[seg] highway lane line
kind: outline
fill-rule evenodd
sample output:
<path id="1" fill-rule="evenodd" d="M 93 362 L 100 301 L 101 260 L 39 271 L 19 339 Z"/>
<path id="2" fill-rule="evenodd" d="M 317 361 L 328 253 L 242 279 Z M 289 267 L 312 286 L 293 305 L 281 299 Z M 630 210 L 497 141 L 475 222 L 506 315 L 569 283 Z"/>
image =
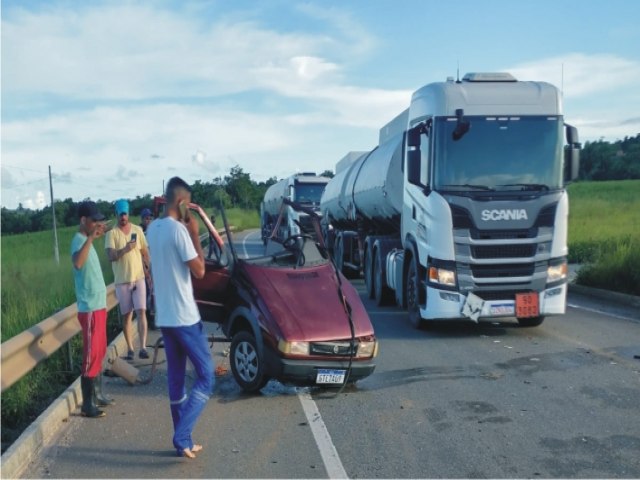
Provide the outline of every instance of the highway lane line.
<path id="1" fill-rule="evenodd" d="M 627 316 L 619 315 L 603 310 L 596 309 L 578 305 L 569 303 L 566 303 L 568 307 L 579 309 L 591 312 L 605 315 L 613 317 L 618 319 L 627 320 L 637 321 L 639 319 Z"/>
<path id="2" fill-rule="evenodd" d="M 329 477 L 331 479 L 346 479 L 348 477 L 326 426 L 323 421 L 317 406 L 308 391 L 304 390 L 298 392 L 298 397 L 301 403 L 309 425 L 311 429 L 322 458 Z"/>
<path id="3" fill-rule="evenodd" d="M 244 258 L 249 258 L 249 257 L 246 245 L 247 239 L 248 239 L 254 234 L 260 232 L 258 230 L 252 231 L 243 237 L 242 245 L 244 253 Z"/>

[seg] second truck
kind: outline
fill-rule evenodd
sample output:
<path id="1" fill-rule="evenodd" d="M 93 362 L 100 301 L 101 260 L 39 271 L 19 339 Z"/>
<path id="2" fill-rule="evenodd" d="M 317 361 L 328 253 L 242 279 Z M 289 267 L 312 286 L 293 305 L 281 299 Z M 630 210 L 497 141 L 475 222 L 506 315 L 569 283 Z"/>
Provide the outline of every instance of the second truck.
<path id="1" fill-rule="evenodd" d="M 468 318 L 474 321 L 514 316 L 522 326 L 539 326 L 546 316 L 565 313 L 567 286 L 567 238 L 569 205 L 565 184 L 578 176 L 580 146 L 576 129 L 563 121 L 561 94 L 557 88 L 545 82 L 518 81 L 508 73 L 471 73 L 462 79 L 428 84 L 413 93 L 409 107 L 380 130 L 378 146 L 368 152 L 351 152 L 337 165 L 335 177 L 326 185 L 321 201 L 325 238 L 340 268 L 347 276 L 363 273 L 368 294 L 380 304 L 392 301 L 408 310 L 410 320 L 417 328 L 426 321 Z"/>

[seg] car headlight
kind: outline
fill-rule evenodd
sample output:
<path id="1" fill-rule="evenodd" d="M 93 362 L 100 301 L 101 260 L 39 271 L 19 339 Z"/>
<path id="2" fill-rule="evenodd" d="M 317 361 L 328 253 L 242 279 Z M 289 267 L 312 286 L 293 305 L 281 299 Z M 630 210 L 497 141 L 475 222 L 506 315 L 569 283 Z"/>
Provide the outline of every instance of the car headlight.
<path id="1" fill-rule="evenodd" d="M 442 285 L 451 286 L 456 286 L 456 275 L 455 271 L 450 270 L 442 268 L 431 266 L 429 269 L 429 281 Z"/>
<path id="2" fill-rule="evenodd" d="M 550 283 L 565 279 L 567 278 L 568 272 L 568 267 L 566 261 L 558 265 L 552 265 L 548 267 L 547 274 L 547 282 Z"/>
<path id="3" fill-rule="evenodd" d="M 377 356 L 378 350 L 378 342 L 374 340 L 375 341 L 360 341 L 357 349 L 356 358 L 372 358 Z"/>
<path id="4" fill-rule="evenodd" d="M 278 343 L 278 350 L 287 355 L 309 355 L 309 342 L 303 341 L 286 341 L 281 339 Z"/>

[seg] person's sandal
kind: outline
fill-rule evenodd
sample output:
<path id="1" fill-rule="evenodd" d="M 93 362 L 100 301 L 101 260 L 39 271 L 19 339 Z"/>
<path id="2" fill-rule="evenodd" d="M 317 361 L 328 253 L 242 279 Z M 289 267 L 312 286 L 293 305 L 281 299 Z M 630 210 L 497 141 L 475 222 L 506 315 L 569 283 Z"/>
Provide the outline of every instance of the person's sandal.
<path id="1" fill-rule="evenodd" d="M 135 353 L 133 350 L 129 350 L 126 356 L 125 355 L 125 360 L 129 361 L 133 361 L 135 357 Z"/>
<path id="2" fill-rule="evenodd" d="M 139 355 L 140 358 L 143 359 L 149 359 L 150 357 L 146 349 L 142 349 L 144 350 L 140 350 Z"/>

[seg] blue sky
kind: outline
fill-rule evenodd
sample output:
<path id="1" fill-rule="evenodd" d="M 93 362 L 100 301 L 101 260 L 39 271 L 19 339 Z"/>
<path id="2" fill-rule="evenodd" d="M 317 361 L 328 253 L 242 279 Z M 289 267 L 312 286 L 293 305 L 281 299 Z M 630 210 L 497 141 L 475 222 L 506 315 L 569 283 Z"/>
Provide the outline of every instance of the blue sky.
<path id="1" fill-rule="evenodd" d="M 2 206 L 40 208 L 49 203 L 47 168 L 52 165 L 55 198 L 114 200 L 118 198 L 161 193 L 162 181 L 178 174 L 190 182 L 224 176 L 236 164 L 258 181 L 302 171 L 330 170 L 350 150 L 369 150 L 376 145 L 378 129 L 407 107 L 412 92 L 423 85 L 460 74 L 472 71 L 509 71 L 521 80 L 544 80 L 563 88 L 566 121 L 578 127 L 582 140 L 615 140 L 640 133 L 640 2 L 626 0 L 592 1 L 458 0 L 266 1 L 2 1 Z"/>

